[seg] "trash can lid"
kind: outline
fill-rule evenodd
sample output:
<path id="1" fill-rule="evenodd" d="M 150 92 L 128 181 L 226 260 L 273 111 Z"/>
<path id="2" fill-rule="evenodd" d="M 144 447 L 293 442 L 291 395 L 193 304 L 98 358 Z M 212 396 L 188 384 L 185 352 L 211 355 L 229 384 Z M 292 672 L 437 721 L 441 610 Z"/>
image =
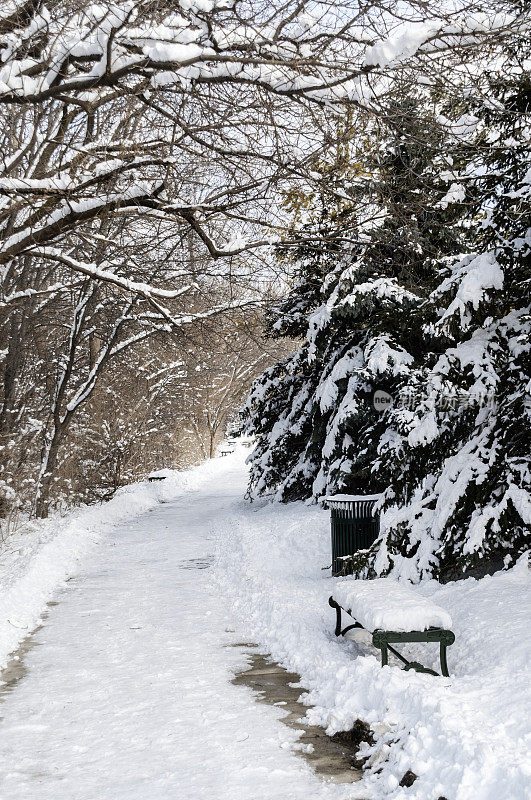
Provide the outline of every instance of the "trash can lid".
<path id="1" fill-rule="evenodd" d="M 361 495 L 339 494 L 327 496 L 320 498 L 325 501 L 344 502 L 364 501 L 379 500 L 382 496 L 382 492 L 377 494 L 367 495 Z"/>

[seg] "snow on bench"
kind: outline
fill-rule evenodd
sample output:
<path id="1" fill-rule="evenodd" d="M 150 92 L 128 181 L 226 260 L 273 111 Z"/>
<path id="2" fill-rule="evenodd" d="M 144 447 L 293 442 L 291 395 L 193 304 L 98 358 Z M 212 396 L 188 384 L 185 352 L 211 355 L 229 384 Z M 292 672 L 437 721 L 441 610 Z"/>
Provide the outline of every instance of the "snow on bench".
<path id="1" fill-rule="evenodd" d="M 430 628 L 451 628 L 452 620 L 448 612 L 430 600 L 421 596 L 413 590 L 389 578 L 381 578 L 372 580 L 346 580 L 338 583 L 334 590 L 334 599 L 360 623 L 368 631 L 382 630 L 399 632 L 424 631 Z"/>
<path id="2" fill-rule="evenodd" d="M 421 596 L 413 590 L 387 577 L 373 580 L 361 580 L 347 579 L 338 581 L 329 602 L 330 606 L 336 610 L 335 636 L 345 636 L 354 629 L 364 629 L 372 634 L 372 644 L 381 650 L 381 662 L 384 667 L 388 662 L 388 649 L 405 664 L 405 669 L 437 675 L 435 671 L 427 668 L 417 662 L 409 661 L 390 644 L 404 642 L 439 642 L 440 648 L 441 672 L 443 676 L 449 676 L 445 649 L 455 641 L 455 636 L 451 630 L 452 620 L 448 613 L 430 600 Z M 355 623 L 342 628 L 342 611 L 352 617 Z"/>
<path id="3" fill-rule="evenodd" d="M 162 469 L 160 470 L 151 472 L 148 477 L 148 482 L 152 482 L 164 480 L 172 475 L 172 471 L 168 469 Z"/>

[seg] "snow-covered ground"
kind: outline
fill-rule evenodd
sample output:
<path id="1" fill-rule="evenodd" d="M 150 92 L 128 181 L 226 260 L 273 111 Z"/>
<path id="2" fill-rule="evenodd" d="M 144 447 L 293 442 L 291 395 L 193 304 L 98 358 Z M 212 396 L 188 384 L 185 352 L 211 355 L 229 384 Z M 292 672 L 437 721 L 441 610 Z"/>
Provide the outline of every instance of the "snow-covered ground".
<path id="1" fill-rule="evenodd" d="M 27 673 L 0 705 L 0 795 L 3 800 L 261 800 L 365 798 L 371 800 L 524 800 L 531 773 L 529 754 L 530 694 L 528 676 L 529 569 L 523 559 L 511 571 L 478 581 L 470 580 L 442 586 L 430 581 L 415 589 L 451 613 L 457 641 L 449 650 L 450 679 L 404 672 L 393 666 L 381 669 L 375 650 L 333 637 L 334 616 L 326 601 L 339 579 L 330 579 L 329 513 L 314 506 L 251 504 L 242 501 L 246 477 L 243 448 L 234 454 L 155 484 L 137 484 L 120 493 L 111 503 L 40 524 L 11 542 L 0 568 L 0 654 L 3 658 L 36 625 L 52 596 L 56 601 L 25 659 Z M 231 643 L 254 640 L 284 666 L 301 674 L 311 720 L 334 730 L 349 728 L 358 717 L 372 724 L 376 738 L 364 781 L 348 787 L 322 783 L 290 749 L 298 735 L 278 722 L 283 710 L 255 704 L 246 688 L 231 685 L 230 676 L 246 662 L 243 652 Z M 418 646 L 424 663 L 437 666 L 437 646 Z M 410 788 L 398 786 L 407 769 L 419 776 Z"/>
<path id="2" fill-rule="evenodd" d="M 24 660 L 27 673 L 0 704 L 0 800 L 209 800 L 342 800 L 348 796 L 348 788 L 322 783 L 302 759 L 290 750 L 300 734 L 278 723 L 283 711 L 255 703 L 249 689 L 229 683 L 233 674 L 247 663 L 242 649 L 231 645 L 242 640 L 243 633 L 212 581 L 208 565 L 214 543 L 208 539 L 220 520 L 240 518 L 245 478 L 242 460 L 223 458 L 202 466 L 170 484 L 136 485 L 107 506 L 79 512 L 58 528 L 58 535 L 34 553 L 25 572 L 20 561 L 18 585 L 24 581 L 34 612 L 53 582 L 74 571 L 76 575 L 53 594 L 56 601 Z M 18 620 L 30 622 L 21 593 Z M 30 588 L 28 574 L 37 576 L 36 592 Z M 60 569 L 53 574 L 53 557 L 60 559 Z M 166 503 L 155 508 L 157 497 Z M 69 554 L 61 559 L 63 545 Z"/>
<path id="3" fill-rule="evenodd" d="M 143 482 L 124 487 L 106 504 L 77 509 L 63 517 L 56 515 L 45 521 L 40 520 L 25 523 L 0 546 L 0 669 L 5 666 L 9 654 L 37 625 L 54 590 L 76 571 L 78 565 L 102 538 L 117 525 L 133 519 L 157 505 L 200 486 L 219 470 L 216 462 L 206 462 L 201 468 L 180 473 L 173 471 L 165 481 L 151 483 Z"/>
<path id="4" fill-rule="evenodd" d="M 232 597 L 233 608 L 245 623 L 247 635 L 267 649 L 280 664 L 299 673 L 308 691 L 307 702 L 313 706 L 308 715 L 312 722 L 326 726 L 330 732 L 349 728 L 358 717 L 374 726 L 377 736 L 364 780 L 351 789 L 351 797 L 399 800 L 526 800 L 531 784 L 531 689 L 528 666 L 530 659 L 531 580 L 526 557 L 511 570 L 479 581 L 471 579 L 442 586 L 431 580 L 414 589 L 435 602 L 450 613 L 457 642 L 448 649 L 450 679 L 402 671 L 396 666 L 380 668 L 378 651 L 336 638 L 333 633 L 335 619 L 327 601 L 337 582 L 352 579 L 333 579 L 323 567 L 330 564 L 329 513 L 319 508 L 298 503 L 286 505 L 273 504 L 249 506 L 237 519 L 218 526 L 218 558 L 215 574 L 222 592 Z M 421 662 L 438 670 L 438 647 L 433 644 L 408 648 Z M 410 788 L 398 785 L 408 769 L 419 776 Z"/>

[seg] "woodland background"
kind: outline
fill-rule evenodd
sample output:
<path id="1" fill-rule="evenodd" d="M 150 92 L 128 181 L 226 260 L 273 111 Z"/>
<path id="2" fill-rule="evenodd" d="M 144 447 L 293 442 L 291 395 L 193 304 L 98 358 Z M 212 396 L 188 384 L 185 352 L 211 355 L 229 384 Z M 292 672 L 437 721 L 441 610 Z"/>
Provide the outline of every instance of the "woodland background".
<path id="1" fill-rule="evenodd" d="M 530 233 L 529 214 L 530 9 L 527 0 L 433 3 L 429 0 L 320 2 L 201 0 L 82 3 L 71 0 L 6 0 L 0 10 L 0 375 L 0 504 L 3 536 L 24 516 L 46 517 L 52 509 L 107 498 L 121 485 L 162 467 L 181 468 L 211 456 L 252 386 L 244 414 L 258 445 L 251 459 L 251 492 L 289 501 L 339 491 L 384 491 L 382 539 L 351 568 L 360 574 L 451 575 L 510 563 L 524 549 L 530 523 L 528 430 L 530 413 L 529 334 Z M 408 399 L 379 414 L 370 400 L 378 388 Z"/>

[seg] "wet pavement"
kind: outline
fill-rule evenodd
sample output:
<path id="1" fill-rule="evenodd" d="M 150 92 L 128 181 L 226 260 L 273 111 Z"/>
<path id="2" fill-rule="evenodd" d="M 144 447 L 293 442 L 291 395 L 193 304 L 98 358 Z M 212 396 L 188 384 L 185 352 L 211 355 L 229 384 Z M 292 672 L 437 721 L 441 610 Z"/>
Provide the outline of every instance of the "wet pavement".
<path id="1" fill-rule="evenodd" d="M 234 646 L 249 650 L 249 667 L 236 675 L 231 683 L 246 686 L 253 690 L 256 702 L 276 706 L 286 711 L 286 715 L 280 721 L 289 727 L 302 732 L 299 742 L 300 746 L 295 752 L 306 759 L 317 775 L 329 781 L 340 784 L 352 783 L 361 779 L 361 771 L 351 765 L 356 757 L 356 750 L 343 743 L 333 741 L 322 728 L 307 723 L 304 718 L 308 707 L 298 701 L 302 691 L 299 675 L 287 671 L 264 655 L 251 652 L 256 645 L 245 643 L 240 643 Z"/>

